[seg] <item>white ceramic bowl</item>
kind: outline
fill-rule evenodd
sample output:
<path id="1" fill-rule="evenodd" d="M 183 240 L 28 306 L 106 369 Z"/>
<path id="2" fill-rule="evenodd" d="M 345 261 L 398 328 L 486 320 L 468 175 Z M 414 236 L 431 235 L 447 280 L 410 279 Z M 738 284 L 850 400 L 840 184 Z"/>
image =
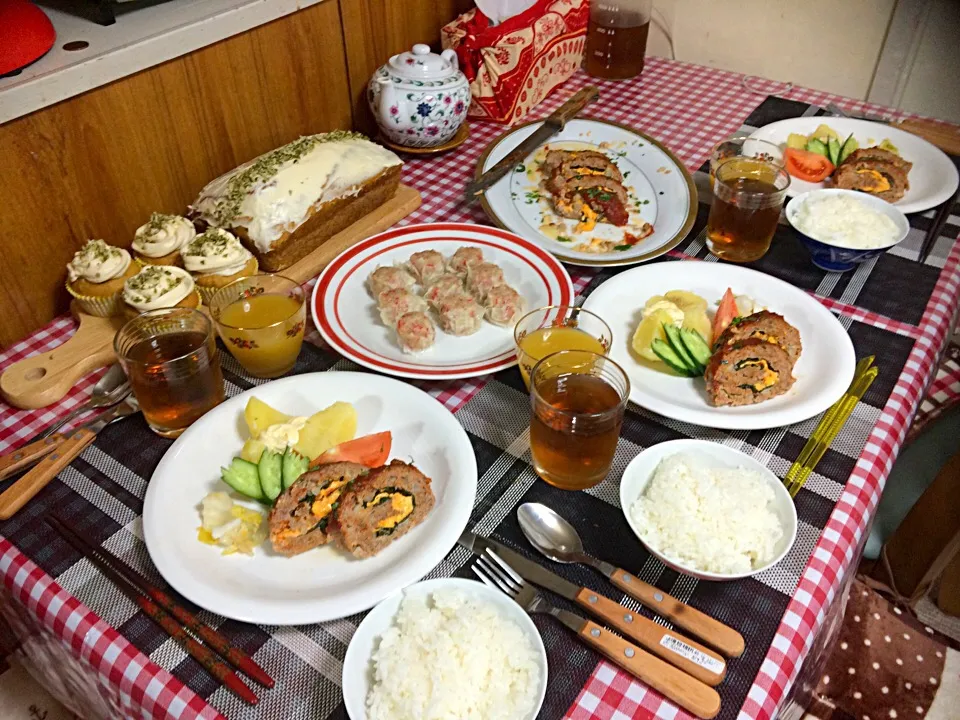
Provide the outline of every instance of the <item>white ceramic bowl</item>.
<path id="1" fill-rule="evenodd" d="M 805 247 L 810 251 L 812 262 L 822 269 L 834 272 L 842 272 L 853 269 L 856 265 L 885 252 L 905 240 L 910 228 L 906 215 L 894 205 L 878 197 L 866 193 L 850 190 L 833 188 L 812 190 L 794 198 L 787 204 L 785 212 L 787 220 L 796 231 Z M 889 217 L 897 225 L 898 235 L 894 241 L 877 248 L 853 248 L 836 245 L 809 235 L 796 226 L 795 219 L 801 206 L 809 200 L 816 200 L 831 195 L 847 195 Z"/>
<path id="2" fill-rule="evenodd" d="M 704 580 L 723 581 L 739 579 L 760 573 L 777 564 L 789 551 L 796 538 L 798 519 L 793 501 L 782 482 L 768 469 L 758 461 L 742 452 L 719 443 L 690 439 L 684 439 L 665 442 L 648 448 L 635 457 L 625 469 L 620 487 L 620 497 L 621 507 L 628 523 L 635 534 L 648 551 L 668 566 L 678 571 Z M 631 516 L 630 509 L 636 500 L 644 491 L 661 460 L 676 454 L 684 454 L 699 458 L 716 467 L 736 468 L 740 467 L 759 472 L 774 491 L 774 508 L 784 529 L 784 533 L 776 547 L 774 556 L 770 562 L 747 573 L 737 574 L 722 574 L 703 571 L 683 565 L 665 556 L 655 548 L 645 542 L 636 523 Z"/>
<path id="3" fill-rule="evenodd" d="M 517 623 L 527 634 L 538 657 L 541 679 L 534 710 L 525 720 L 533 720 L 539 713 L 546 692 L 548 667 L 546 651 L 539 632 L 527 613 L 502 592 L 493 589 L 478 581 L 459 578 L 443 578 L 419 582 L 385 599 L 370 611 L 355 632 L 347 649 L 343 664 L 342 684 L 345 706 L 351 720 L 366 720 L 365 702 L 373 681 L 372 654 L 381 636 L 392 624 L 404 597 L 426 595 L 439 591 L 460 590 L 475 600 L 489 602 L 505 617 Z M 464 678 L 465 683 L 471 678 Z"/>

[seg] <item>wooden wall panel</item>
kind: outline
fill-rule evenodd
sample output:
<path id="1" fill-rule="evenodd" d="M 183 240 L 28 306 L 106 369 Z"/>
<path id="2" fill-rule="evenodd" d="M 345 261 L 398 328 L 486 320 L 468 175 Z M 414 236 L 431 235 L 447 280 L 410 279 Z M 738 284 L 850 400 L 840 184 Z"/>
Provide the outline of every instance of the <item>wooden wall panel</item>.
<path id="1" fill-rule="evenodd" d="M 328 0 L 258 28 L 0 126 L 0 150 L 4 196 L 0 212 L 0 346 L 7 346 L 67 309 L 63 269 L 77 247 L 90 237 L 102 238 L 115 245 L 129 246 L 135 229 L 154 211 L 181 212 L 208 180 L 250 158 L 307 133 L 352 126 L 351 95 L 337 0 Z M 344 0 L 347 6 L 360 0 Z"/>
<path id="2" fill-rule="evenodd" d="M 341 12 L 348 63 L 350 89 L 353 102 L 355 127 L 369 133 L 376 133 L 376 128 L 365 99 L 365 90 L 372 73 L 394 54 L 410 49 L 414 43 L 426 43 L 438 49 L 441 27 L 462 13 L 475 6 L 472 0 L 341 0 Z"/>

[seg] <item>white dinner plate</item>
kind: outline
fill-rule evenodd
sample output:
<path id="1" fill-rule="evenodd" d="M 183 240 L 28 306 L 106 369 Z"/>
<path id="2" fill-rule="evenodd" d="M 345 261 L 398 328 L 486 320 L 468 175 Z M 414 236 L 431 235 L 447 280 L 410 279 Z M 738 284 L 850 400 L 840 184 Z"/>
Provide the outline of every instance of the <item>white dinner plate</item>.
<path id="1" fill-rule="evenodd" d="M 476 494 L 477 466 L 473 449 L 462 426 L 444 406 L 422 391 L 406 383 L 368 373 L 328 372 L 293 376 L 261 385 L 225 401 L 191 426 L 167 451 L 150 480 L 143 507 L 143 536 L 152 561 L 167 582 L 190 601 L 210 611 L 240 621 L 271 625 L 295 625 L 341 618 L 368 609 L 388 595 L 420 579 L 441 561 L 454 544 L 468 521 Z M 266 541 L 250 556 L 239 554 L 223 556 L 218 548 L 197 541 L 201 499 L 213 490 L 230 491 L 220 479 L 220 469 L 239 453 L 247 434 L 241 415 L 251 395 L 290 415 L 309 415 L 339 400 L 353 403 L 358 415 L 357 436 L 389 430 L 394 438 L 390 457 L 412 462 L 431 479 L 436 504 L 422 524 L 372 558 L 358 560 L 330 544 L 293 557 L 278 555 Z"/>
<path id="2" fill-rule="evenodd" d="M 350 642 L 343 662 L 342 687 L 345 706 L 350 720 L 367 720 L 366 700 L 373 682 L 373 669 L 372 655 L 382 636 L 392 625 L 404 597 L 411 595 L 418 597 L 439 591 L 458 590 L 474 599 L 490 603 L 505 617 L 518 624 L 530 640 L 538 656 L 541 680 L 534 712 L 522 720 L 531 720 L 537 717 L 545 695 L 548 670 L 546 651 L 541 637 L 534 623 L 518 604 L 501 592 L 488 587 L 481 582 L 462 578 L 441 578 L 418 583 L 385 599 L 367 615 L 358 627 Z M 470 678 L 460 678 L 465 682 L 470 682 Z"/>
<path id="3" fill-rule="evenodd" d="M 416 354 L 405 353 L 398 345 L 394 331 L 381 323 L 375 302 L 366 286 L 367 278 L 377 267 L 407 262 L 413 253 L 434 248 L 448 258 L 460 247 L 473 246 L 482 249 L 485 260 L 498 264 L 502 268 L 506 282 L 519 292 L 529 310 L 549 305 L 569 305 L 574 297 L 572 282 L 567 272 L 555 258 L 533 243 L 497 228 L 457 223 L 434 223 L 396 228 L 365 240 L 344 251 L 325 268 L 318 278 L 311 302 L 315 324 L 325 340 L 334 350 L 363 366 L 398 377 L 434 380 L 472 377 L 495 372 L 515 365 L 517 361 L 512 328 L 499 327 L 485 321 L 478 333 L 465 337 L 448 336 L 437 327 L 434 347 Z"/>
<path id="4" fill-rule="evenodd" d="M 861 148 L 873 146 L 887 139 L 897 147 L 902 158 L 914 164 L 908 175 L 910 187 L 901 200 L 893 204 L 904 213 L 922 212 L 937 206 L 954 195 L 958 186 L 958 170 L 947 155 L 934 145 L 915 135 L 885 124 L 863 120 L 837 117 L 816 116 L 793 118 L 771 123 L 753 132 L 751 137 L 769 141 L 781 145 L 785 144 L 790 133 L 809 135 L 820 125 L 824 124 L 836 131 L 842 142 L 852 133 Z M 792 197 L 824 186 L 824 183 L 811 183 L 791 177 L 787 193 Z"/>
<path id="5" fill-rule="evenodd" d="M 588 298 L 583 307 L 603 318 L 612 329 L 613 341 L 609 355 L 624 368 L 631 381 L 630 402 L 669 418 L 702 426 L 726 429 L 765 429 L 800 422 L 827 409 L 847 390 L 855 370 L 855 354 L 849 335 L 839 322 L 821 303 L 798 288 L 761 272 L 733 265 L 698 261 L 676 261 L 635 268 L 618 274 L 598 287 Z M 662 364 L 649 362 L 636 356 L 630 346 L 647 298 L 673 290 L 688 290 L 706 299 L 710 315 L 728 287 L 737 295 L 747 295 L 760 305 L 781 315 L 800 332 L 803 350 L 794 368 L 795 384 L 784 394 L 754 405 L 735 407 L 711 407 L 702 378 L 686 378 L 669 373 Z"/>
<path id="6" fill-rule="evenodd" d="M 679 160 L 664 146 L 653 138 L 623 125 L 601 120 L 583 118 L 570 121 L 562 130 L 526 159 L 523 165 L 487 190 L 481 198 L 481 205 L 492 221 L 560 257 L 564 262 L 576 265 L 603 266 L 636 264 L 662 255 L 680 243 L 690 231 L 696 216 L 697 192 L 690 174 Z M 614 250 L 603 254 L 575 251 L 573 247 L 593 238 L 622 242 L 625 229 L 602 223 L 589 233 L 573 234 L 576 221 L 551 217 L 549 199 L 539 187 L 541 176 L 536 166 L 546 146 L 564 149 L 591 149 L 605 153 L 621 170 L 631 200 L 630 223 L 635 224 L 642 220 L 653 224 L 654 232 L 626 250 Z M 477 177 L 501 160 L 539 127 L 541 121 L 518 126 L 491 143 L 478 162 Z M 562 242 L 544 233 L 540 227 L 545 221 L 565 223 L 571 242 Z"/>

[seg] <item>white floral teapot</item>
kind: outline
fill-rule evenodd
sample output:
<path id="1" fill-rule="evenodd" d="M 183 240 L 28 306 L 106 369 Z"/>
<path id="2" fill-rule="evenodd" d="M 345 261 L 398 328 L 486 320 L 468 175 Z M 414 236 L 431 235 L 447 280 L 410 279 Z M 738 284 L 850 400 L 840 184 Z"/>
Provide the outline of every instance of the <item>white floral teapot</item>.
<path id="1" fill-rule="evenodd" d="M 471 97 L 469 82 L 459 68 L 456 53 L 448 48 L 439 55 L 431 52 L 427 44 L 415 44 L 411 51 L 395 55 L 373 75 L 368 87 L 368 100 L 383 136 L 393 144 L 421 148 L 439 146 L 451 140 L 465 121 Z"/>

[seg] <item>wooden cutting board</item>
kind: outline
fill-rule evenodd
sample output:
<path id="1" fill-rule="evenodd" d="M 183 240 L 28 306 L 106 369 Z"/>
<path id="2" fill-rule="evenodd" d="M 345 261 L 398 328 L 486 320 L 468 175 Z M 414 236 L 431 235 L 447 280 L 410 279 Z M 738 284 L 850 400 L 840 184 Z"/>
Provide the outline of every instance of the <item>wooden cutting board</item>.
<path id="1" fill-rule="evenodd" d="M 47 406 L 60 400 L 87 373 L 114 362 L 113 341 L 115 334 L 125 321 L 123 317 L 103 318 L 79 312 L 73 305 L 70 310 L 79 323 L 78 329 L 68 341 L 50 351 L 20 361 L 7 368 L 0 377 L 0 394 L 10 404 L 21 409 L 33 409 Z M 390 201 L 324 242 L 314 251 L 280 273 L 301 283 L 315 276 L 331 261 L 344 250 L 362 240 L 385 230 L 409 215 L 421 205 L 421 197 L 417 190 L 401 184 L 396 194 Z"/>

